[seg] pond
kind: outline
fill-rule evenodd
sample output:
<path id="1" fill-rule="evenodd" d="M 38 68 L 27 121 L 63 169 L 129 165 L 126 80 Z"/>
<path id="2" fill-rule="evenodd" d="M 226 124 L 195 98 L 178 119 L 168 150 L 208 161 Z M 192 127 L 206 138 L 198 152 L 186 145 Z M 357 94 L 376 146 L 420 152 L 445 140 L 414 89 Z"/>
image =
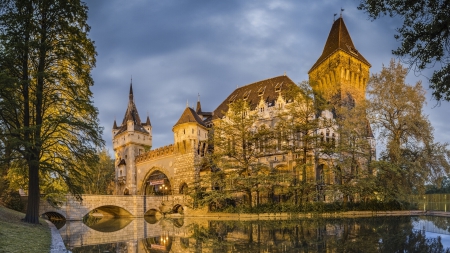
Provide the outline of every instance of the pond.
<path id="1" fill-rule="evenodd" d="M 202 218 L 184 218 L 180 217 L 158 218 L 151 216 L 145 218 L 127 219 L 112 219 L 91 217 L 83 222 L 68 222 L 59 229 L 67 248 L 73 252 L 153 252 L 157 253 L 172 252 L 304 252 L 450 252 L 450 218 L 429 216 L 411 216 L 355 218 L 313 218 L 293 220 L 234 220 Z"/>

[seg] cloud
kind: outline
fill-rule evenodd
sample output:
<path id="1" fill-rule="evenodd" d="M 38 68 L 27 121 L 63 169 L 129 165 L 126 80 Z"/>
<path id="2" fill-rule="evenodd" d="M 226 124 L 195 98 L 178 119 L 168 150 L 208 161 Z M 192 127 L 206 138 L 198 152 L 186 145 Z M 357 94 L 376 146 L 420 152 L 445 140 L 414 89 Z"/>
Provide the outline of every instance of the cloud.
<path id="1" fill-rule="evenodd" d="M 389 18 L 370 21 L 365 13 L 356 9 L 357 3 L 351 0 L 345 0 L 337 3 L 323 0 L 309 2 L 299 1 L 256 0 L 242 1 L 238 0 L 216 1 L 201 0 L 193 1 L 176 1 L 136 0 L 125 2 L 118 0 L 101 1 L 88 0 L 90 36 L 95 42 L 98 53 L 97 66 L 92 73 L 95 83 L 93 88 L 95 104 L 98 108 L 100 121 L 105 128 L 104 138 L 111 152 L 111 128 L 115 118 L 120 123 L 126 110 L 130 80 L 132 75 L 136 102 L 141 118 L 145 119 L 148 111 L 152 122 L 154 147 L 170 144 L 173 140 L 172 128 L 182 113 L 189 99 L 189 106 L 194 106 L 199 92 L 203 109 L 212 111 L 237 87 L 286 73 L 295 83 L 308 79 L 307 72 L 321 54 L 333 21 L 333 13 L 340 14 L 341 7 L 345 9 L 342 14 L 355 46 L 372 65 L 371 73 L 380 71 L 382 63 L 388 64 L 392 56 L 390 51 L 400 45 L 393 37 L 400 20 Z M 439 107 L 433 109 L 433 102 L 425 108 L 436 131 L 436 140 L 450 141 L 450 137 L 443 133 L 448 132 L 448 120 L 440 115 L 448 111 L 449 105 L 445 102 Z M 426 79 L 409 74 L 408 82 L 413 83 L 422 78 L 426 88 Z"/>

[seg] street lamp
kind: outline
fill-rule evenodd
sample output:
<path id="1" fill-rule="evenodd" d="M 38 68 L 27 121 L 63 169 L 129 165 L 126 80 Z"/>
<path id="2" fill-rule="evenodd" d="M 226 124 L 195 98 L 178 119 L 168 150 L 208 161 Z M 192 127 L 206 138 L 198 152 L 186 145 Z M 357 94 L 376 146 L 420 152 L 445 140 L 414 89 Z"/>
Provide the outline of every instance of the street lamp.
<path id="1" fill-rule="evenodd" d="M 168 190 L 167 189 L 167 185 L 166 187 L 163 183 L 163 185 L 161 185 L 160 189 L 162 193 L 162 200 L 164 200 L 164 191 Z M 167 195 L 167 199 L 168 201 L 168 197 Z"/>

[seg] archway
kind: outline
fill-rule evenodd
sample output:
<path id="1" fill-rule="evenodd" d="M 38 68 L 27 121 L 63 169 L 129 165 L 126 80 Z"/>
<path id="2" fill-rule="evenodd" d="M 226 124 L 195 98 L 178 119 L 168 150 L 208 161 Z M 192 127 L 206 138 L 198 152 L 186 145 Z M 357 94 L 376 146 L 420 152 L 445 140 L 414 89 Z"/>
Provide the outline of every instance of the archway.
<path id="1" fill-rule="evenodd" d="M 184 209 L 183 206 L 182 206 L 179 204 L 175 205 L 172 209 L 172 212 L 175 213 L 183 214 Z"/>
<path id="2" fill-rule="evenodd" d="M 66 222 L 66 218 L 61 214 L 57 212 L 47 212 L 42 214 L 42 216 L 46 218 L 52 222 L 55 226 L 58 229 L 62 228 L 65 224 Z"/>
<path id="3" fill-rule="evenodd" d="M 173 194 L 172 189 L 170 182 L 168 178 L 164 173 L 159 170 L 155 170 L 147 177 L 144 183 L 144 195 L 161 196 L 167 195 L 171 195 Z"/>

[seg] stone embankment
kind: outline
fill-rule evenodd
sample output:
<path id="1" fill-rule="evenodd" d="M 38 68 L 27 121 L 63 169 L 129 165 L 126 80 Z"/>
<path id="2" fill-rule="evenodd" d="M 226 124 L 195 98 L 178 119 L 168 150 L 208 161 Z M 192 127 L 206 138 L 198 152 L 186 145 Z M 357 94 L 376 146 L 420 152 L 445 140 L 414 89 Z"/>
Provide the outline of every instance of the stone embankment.
<path id="1" fill-rule="evenodd" d="M 203 217 L 207 219 L 236 220 L 258 220 L 289 219 L 312 218 L 327 218 L 350 217 L 363 217 L 386 216 L 418 216 L 422 215 L 445 216 L 450 216 L 450 213 L 442 212 L 435 212 L 416 210 L 410 210 L 408 211 L 353 211 L 341 212 L 319 213 L 263 213 L 259 214 L 243 213 L 237 213 L 203 212 L 191 212 L 190 215 L 184 215 L 184 217 L 190 217 L 194 218 Z"/>

